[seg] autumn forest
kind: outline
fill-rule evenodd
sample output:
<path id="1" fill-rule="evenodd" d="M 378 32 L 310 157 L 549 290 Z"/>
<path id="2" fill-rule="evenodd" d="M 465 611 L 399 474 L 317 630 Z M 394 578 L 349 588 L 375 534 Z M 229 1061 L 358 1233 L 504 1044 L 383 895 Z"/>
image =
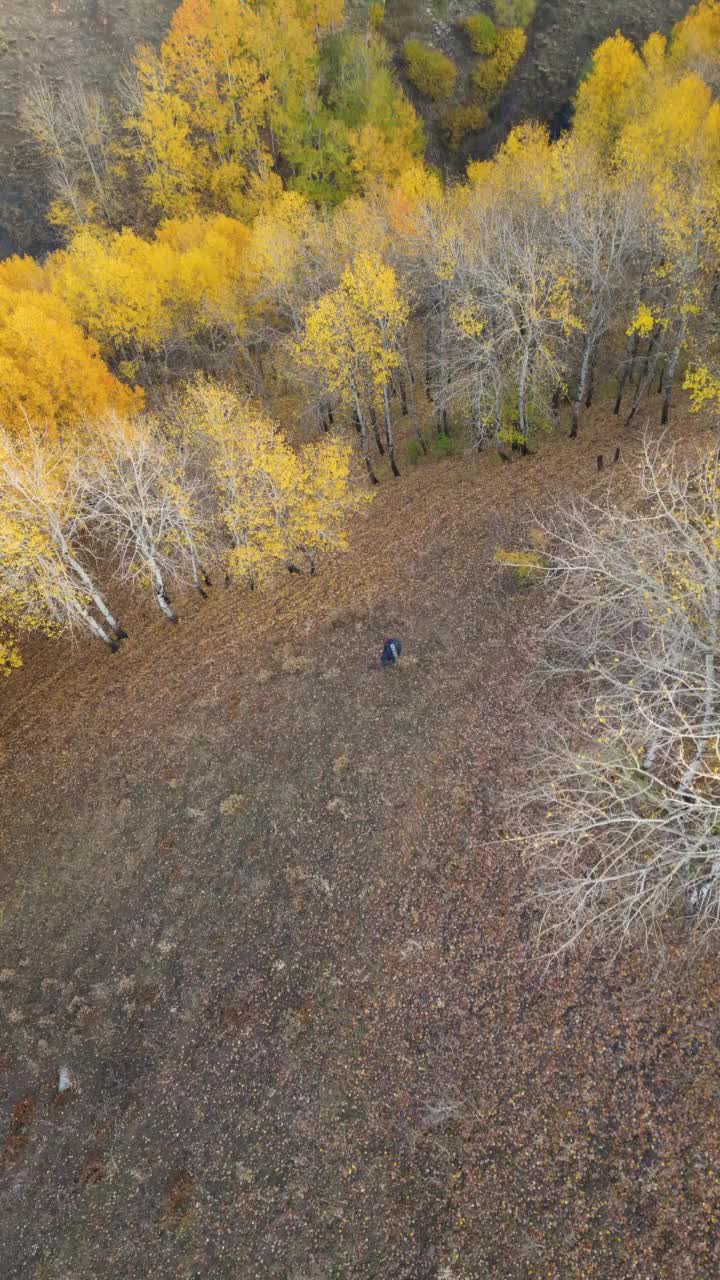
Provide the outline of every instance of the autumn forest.
<path id="1" fill-rule="evenodd" d="M 172 597 L 221 577 L 253 588 L 277 569 L 311 570 L 323 550 L 345 546 L 351 513 L 366 505 L 380 477 L 401 475 L 398 428 L 411 461 L 451 439 L 510 458 L 557 424 L 567 403 L 574 436 L 596 386 L 617 397 L 616 412 L 633 415 L 649 389 L 661 389 L 661 422 L 667 423 L 679 379 L 698 405 L 718 399 L 711 300 L 716 289 L 720 109 L 713 95 L 718 79 L 720 11 L 704 2 L 672 31 L 636 49 L 619 33 L 600 46 L 578 91 L 572 128 L 553 141 L 540 123 L 516 128 L 493 159 L 470 164 L 465 180 L 446 186 L 424 160 L 423 123 L 397 81 L 382 33 L 383 9 L 374 5 L 363 31 L 345 27 L 341 0 L 277 0 L 239 5 L 233 0 L 183 0 L 160 51 L 141 47 L 111 101 L 74 86 L 55 92 L 39 81 L 28 94 L 24 118 L 46 160 L 54 196 L 50 216 L 66 244 L 43 261 L 14 257 L 0 264 L 1 578 L 2 657 L 6 672 L 20 663 L 19 633 L 84 629 L 114 647 L 124 633 L 108 595 L 107 564 L 126 582 L 152 590 L 162 611 L 173 620 Z M 514 33 L 519 54 L 528 17 L 505 4 L 501 19 L 469 21 L 468 36 L 479 51 L 477 102 L 489 104 L 513 65 L 500 55 Z M 443 94 L 432 51 L 409 50 L 409 72 L 426 95 Z"/>

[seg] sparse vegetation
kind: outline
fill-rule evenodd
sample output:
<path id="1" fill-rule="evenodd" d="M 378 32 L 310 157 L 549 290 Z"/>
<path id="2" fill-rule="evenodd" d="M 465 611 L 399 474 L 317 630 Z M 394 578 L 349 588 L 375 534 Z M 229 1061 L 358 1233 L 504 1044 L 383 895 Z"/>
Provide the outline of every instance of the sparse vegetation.
<path id="1" fill-rule="evenodd" d="M 525 28 L 531 24 L 536 8 L 536 0 L 495 0 L 495 16 L 498 26 L 506 28 L 516 27 Z"/>

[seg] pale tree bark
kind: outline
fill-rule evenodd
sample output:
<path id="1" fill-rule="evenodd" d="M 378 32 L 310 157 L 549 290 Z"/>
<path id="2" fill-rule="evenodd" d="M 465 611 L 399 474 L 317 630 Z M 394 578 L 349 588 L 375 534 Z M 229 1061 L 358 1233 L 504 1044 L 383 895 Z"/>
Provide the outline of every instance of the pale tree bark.
<path id="1" fill-rule="evenodd" d="M 634 364 L 639 342 L 639 334 L 635 331 L 630 338 L 628 344 L 627 352 L 619 382 L 613 411 L 615 415 L 619 415 L 625 388 L 629 377 L 631 377 L 634 370 Z"/>
<path id="2" fill-rule="evenodd" d="M 669 418 L 674 379 L 680 357 L 685 341 L 687 330 L 687 316 L 683 314 L 675 345 L 670 354 L 665 375 L 665 391 L 661 415 L 661 426 L 667 425 Z"/>
<path id="3" fill-rule="evenodd" d="M 370 456 L 367 430 L 359 396 L 355 388 L 353 386 L 353 394 L 355 402 L 355 411 L 356 419 L 360 436 L 362 454 L 370 480 L 373 485 L 378 485 L 378 479 L 374 472 Z"/>

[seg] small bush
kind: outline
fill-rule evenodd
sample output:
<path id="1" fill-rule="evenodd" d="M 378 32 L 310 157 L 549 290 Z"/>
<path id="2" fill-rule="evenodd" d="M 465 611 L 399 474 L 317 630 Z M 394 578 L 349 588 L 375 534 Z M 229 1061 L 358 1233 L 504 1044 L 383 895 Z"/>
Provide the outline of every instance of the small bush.
<path id="1" fill-rule="evenodd" d="M 439 100 L 452 95 L 457 77 L 457 69 L 452 61 L 441 52 L 424 45 L 419 41 L 410 39 L 405 41 L 403 48 L 408 78 L 420 93 L 434 100 Z"/>
<path id="2" fill-rule="evenodd" d="M 488 122 L 488 115 L 486 109 L 479 103 L 469 103 L 449 108 L 444 117 L 444 125 L 451 148 L 456 151 L 466 134 L 485 128 Z"/>
<path id="3" fill-rule="evenodd" d="M 312 667 L 312 660 L 303 656 L 290 655 L 285 657 L 281 665 L 282 673 L 289 674 L 297 674 L 309 671 Z"/>
<path id="4" fill-rule="evenodd" d="M 536 0 L 495 0 L 495 12 L 497 25 L 503 27 L 516 27 L 525 28 L 531 23 L 536 9 Z"/>
<path id="5" fill-rule="evenodd" d="M 495 554 L 495 562 L 512 568 L 513 578 L 517 586 L 525 588 L 530 586 L 545 569 L 545 559 L 539 551 L 521 550 L 509 550 L 498 548 Z"/>
<path id="6" fill-rule="evenodd" d="M 457 441 L 451 436 L 445 433 L 438 433 L 433 440 L 433 451 L 440 457 L 448 457 L 453 455 L 457 450 Z"/>
<path id="7" fill-rule="evenodd" d="M 408 461 L 411 465 L 417 465 L 423 456 L 423 450 L 418 440 L 416 439 L 411 439 L 407 444 L 406 450 Z"/>
<path id="8" fill-rule="evenodd" d="M 243 798 L 239 793 L 234 793 L 227 796 L 220 804 L 220 811 L 223 816 L 234 815 L 242 811 L 245 806 Z"/>
<path id="9" fill-rule="evenodd" d="M 497 38 L 497 33 L 495 25 L 491 18 L 484 14 L 475 14 L 460 21 L 459 25 L 468 37 L 474 52 L 480 55 L 487 56 L 494 52 Z"/>
<path id="10" fill-rule="evenodd" d="M 472 74 L 472 83 L 487 105 L 492 105 L 499 96 L 517 63 L 525 51 L 527 40 L 525 33 L 519 27 L 499 31 L 495 51 L 491 57 L 483 60 L 477 65 Z"/>

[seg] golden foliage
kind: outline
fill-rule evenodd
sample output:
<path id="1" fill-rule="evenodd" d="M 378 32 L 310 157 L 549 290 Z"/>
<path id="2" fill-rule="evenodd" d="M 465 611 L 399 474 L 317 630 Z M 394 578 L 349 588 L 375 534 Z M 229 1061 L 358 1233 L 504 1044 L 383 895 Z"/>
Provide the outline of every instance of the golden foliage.
<path id="1" fill-rule="evenodd" d="M 156 350 L 179 334 L 196 331 L 209 324 L 225 324 L 238 332 L 242 330 L 250 234 L 243 224 L 224 215 L 166 220 L 152 241 L 144 240 L 128 229 L 113 235 L 80 230 L 67 249 L 55 255 L 48 268 L 54 292 L 65 302 L 73 315 L 105 349 L 131 355 L 135 349 Z"/>
<path id="2" fill-rule="evenodd" d="M 395 270 L 374 254 L 359 254 L 344 272 L 339 287 L 325 294 L 307 315 L 300 355 L 305 363 L 320 373 L 328 388 L 356 407 L 362 397 L 387 386 L 391 372 L 399 363 L 397 343 L 408 318 L 409 308 L 399 290 Z"/>
<path id="3" fill-rule="evenodd" d="M 288 444 L 276 425 L 255 404 L 226 387 L 200 380 L 189 389 L 180 414 L 185 437 L 203 450 L 214 486 L 225 544 L 224 561 L 228 576 L 255 586 L 263 582 L 279 565 L 286 565 L 300 552 L 312 563 L 315 553 L 347 547 L 347 520 L 368 503 L 370 495 L 353 483 L 350 447 L 344 442 L 328 438 L 297 453 Z"/>
<path id="4" fill-rule="evenodd" d="M 52 429 L 71 426 L 112 409 L 129 414 L 141 406 L 143 395 L 120 384 L 102 360 L 97 343 L 86 336 L 74 321 L 70 310 L 61 298 L 37 287 L 41 282 L 36 264 L 30 266 L 28 260 L 11 259 L 9 263 L 0 264 L 0 423 L 15 431 L 23 431 L 29 426 L 38 425 Z"/>

